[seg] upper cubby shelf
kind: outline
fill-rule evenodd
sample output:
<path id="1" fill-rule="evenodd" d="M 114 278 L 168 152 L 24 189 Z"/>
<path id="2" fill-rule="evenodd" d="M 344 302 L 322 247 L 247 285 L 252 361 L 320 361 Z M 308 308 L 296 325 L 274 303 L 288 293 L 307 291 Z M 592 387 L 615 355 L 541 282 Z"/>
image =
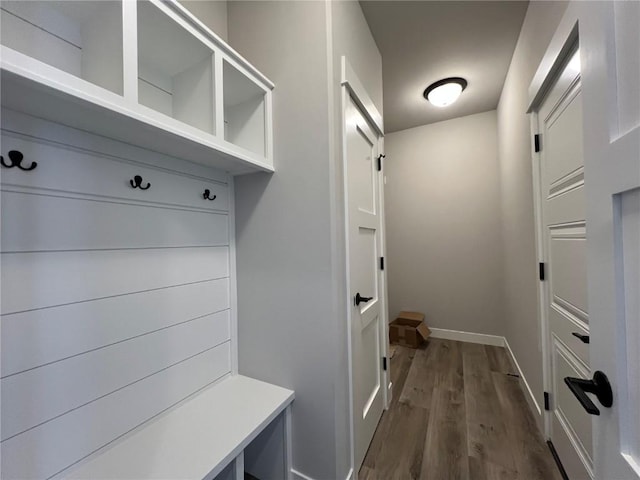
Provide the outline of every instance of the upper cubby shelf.
<path id="1" fill-rule="evenodd" d="M 273 171 L 271 103 L 272 83 L 175 0 L 129 0 L 19 1 L 3 0 L 0 8 L 1 26 L 1 100 L 3 106 L 146 148 L 238 174 L 260 171 Z"/>

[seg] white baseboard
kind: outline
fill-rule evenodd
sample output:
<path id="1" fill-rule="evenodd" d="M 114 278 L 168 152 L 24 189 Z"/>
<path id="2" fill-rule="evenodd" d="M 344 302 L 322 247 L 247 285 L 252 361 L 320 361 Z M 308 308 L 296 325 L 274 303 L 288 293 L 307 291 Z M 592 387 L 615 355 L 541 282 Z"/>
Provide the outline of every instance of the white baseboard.
<path id="1" fill-rule="evenodd" d="M 515 366 L 519 375 L 522 384 L 524 385 L 526 394 L 525 396 L 531 410 L 534 415 L 537 414 L 540 418 L 542 415 L 542 411 L 534 395 L 532 390 L 529 385 L 519 365 L 513 352 L 510 347 L 505 337 L 504 339 L 504 346 L 511 360 Z"/>
<path id="2" fill-rule="evenodd" d="M 291 471 L 292 476 L 293 480 L 313 480 L 312 478 L 305 475 L 292 468 Z"/>
<path id="3" fill-rule="evenodd" d="M 305 475 L 292 468 L 291 471 L 291 475 L 292 473 L 293 480 L 313 480 L 312 478 Z M 353 478 L 353 469 L 352 467 L 349 471 L 345 480 L 352 480 Z"/>
<path id="4" fill-rule="evenodd" d="M 432 338 L 444 339 L 495 346 L 505 346 L 505 338 L 501 336 L 483 334 L 436 328 L 430 328 Z"/>

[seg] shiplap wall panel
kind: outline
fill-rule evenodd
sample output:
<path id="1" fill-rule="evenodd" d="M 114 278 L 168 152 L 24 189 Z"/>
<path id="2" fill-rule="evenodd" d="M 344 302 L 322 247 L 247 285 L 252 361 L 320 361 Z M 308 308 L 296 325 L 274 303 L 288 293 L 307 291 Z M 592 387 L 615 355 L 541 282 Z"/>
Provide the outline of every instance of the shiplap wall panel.
<path id="1" fill-rule="evenodd" d="M 230 366 L 230 350 L 227 342 L 122 389 L 10 439 L 2 443 L 2 478 L 10 479 L 23 478 L 48 478 L 63 470 L 185 398 L 185 392 L 193 393 L 228 373 Z"/>
<path id="2" fill-rule="evenodd" d="M 160 413 L 231 372 L 233 340 L 230 265 L 229 176 L 215 170 L 3 109 L 2 155 L 13 149 L 24 153 L 24 163 L 39 162 L 35 171 L 2 168 L 1 266 L 2 328 L 1 342 L 2 448 L 1 478 L 49 478 L 124 435 Z M 135 174 L 152 183 L 150 190 L 132 189 L 128 182 Z M 211 189 L 216 201 L 202 199 L 204 188 Z"/>
<path id="3" fill-rule="evenodd" d="M 214 280 L 79 303 L 3 316 L 1 342 L 1 376 L 3 377 L 86 352 L 213 313 L 229 309 L 229 278 Z"/>
<path id="4" fill-rule="evenodd" d="M 18 185 L 39 191 L 51 191 L 90 195 L 96 197 L 125 199 L 144 202 L 154 202 L 155 204 L 224 211 L 228 210 L 228 185 L 176 173 L 103 154 L 80 150 L 72 146 L 25 138 L 21 135 L 15 135 L 4 131 L 2 137 L 3 150 L 19 150 L 24 156 L 23 163 L 28 166 L 33 159 L 38 163 L 37 168 L 26 175 L 19 168 L 4 169 L 2 183 L 8 186 Z M 137 175 L 141 175 L 143 187 L 149 182 L 151 186 L 147 191 L 132 187 L 129 181 Z M 204 189 L 209 189 L 212 195 L 218 195 L 214 202 L 203 198 Z"/>
<path id="5" fill-rule="evenodd" d="M 213 344 L 218 345 L 230 339 L 230 320 L 228 310 L 187 322 L 81 355 L 73 357 L 3 379 L 0 383 L 2 394 L 2 441 L 8 438 L 97 399 L 205 350 Z"/>
<path id="6" fill-rule="evenodd" d="M 199 248 L 174 248 L 122 250 L 100 250 L 22 253 L 3 253 L 1 278 L 2 314 L 11 313 L 107 297 L 224 277 L 229 275 L 228 247 L 203 247 Z"/>
<path id="7" fill-rule="evenodd" d="M 10 192 L 5 190 L 2 194 L 2 248 L 3 252 L 24 252 L 62 250 L 137 248 L 185 246 L 195 247 L 229 245 L 228 216 L 215 213 L 180 210 L 149 205 L 141 205 L 60 197 L 45 195 Z"/>

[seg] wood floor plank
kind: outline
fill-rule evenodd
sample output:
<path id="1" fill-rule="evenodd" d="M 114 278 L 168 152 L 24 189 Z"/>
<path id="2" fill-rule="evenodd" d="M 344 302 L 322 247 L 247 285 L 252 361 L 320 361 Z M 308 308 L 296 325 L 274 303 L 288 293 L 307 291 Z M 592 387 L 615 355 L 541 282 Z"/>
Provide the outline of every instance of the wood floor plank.
<path id="1" fill-rule="evenodd" d="M 485 352 L 489 361 L 490 369 L 493 372 L 497 372 L 505 374 L 512 374 L 516 372 L 512 365 L 505 348 L 489 345 L 484 345 Z"/>
<path id="2" fill-rule="evenodd" d="M 484 464 L 496 464 L 512 471 L 515 467 L 514 460 L 507 439 L 505 425 L 502 418 L 497 394 L 493 384 L 489 362 L 483 345 L 464 343 L 463 348 L 463 356 L 465 404 L 467 417 L 469 455 L 479 458 Z"/>
<path id="3" fill-rule="evenodd" d="M 493 464 L 487 461 L 481 460 L 475 457 L 468 457 L 469 471 L 470 473 L 469 480 L 531 480 L 520 476 L 516 470 L 506 468 L 502 466 Z"/>
<path id="4" fill-rule="evenodd" d="M 380 449 L 385 445 L 385 441 L 392 420 L 390 412 L 398 401 L 403 388 L 412 362 L 415 355 L 415 350 L 405 347 L 397 346 L 394 357 L 390 363 L 390 373 L 392 385 L 392 399 L 390 409 L 385 411 L 382 416 L 363 462 L 363 467 L 373 468 Z"/>
<path id="5" fill-rule="evenodd" d="M 362 467 L 359 472 L 358 476 L 358 480 L 378 480 L 377 474 L 376 474 L 375 470 L 366 466 L 362 466 Z"/>
<path id="6" fill-rule="evenodd" d="M 440 365 L 440 360 L 447 349 L 447 341 L 438 339 L 430 339 L 423 348 L 416 350 L 415 356 L 412 363 L 403 389 L 399 401 L 415 407 L 429 409 L 432 401 L 433 389 L 439 376 L 441 376 L 446 373 L 446 368 L 444 364 Z"/>
<path id="7" fill-rule="evenodd" d="M 427 410 L 419 407 L 414 407 L 398 401 L 393 410 L 390 410 L 389 420 L 390 424 L 384 446 L 379 452 L 374 464 L 375 472 L 378 478 L 386 480 L 417 480 L 420 476 L 422 458 L 428 423 L 429 414 Z"/>
<path id="8" fill-rule="evenodd" d="M 502 414 L 508 427 L 507 434 L 515 462 L 516 467 L 522 478 L 534 480 L 561 480 L 561 476 L 537 427 L 535 419 L 529 409 L 518 379 L 494 372 L 492 378 L 499 400 Z"/>
<path id="9" fill-rule="evenodd" d="M 466 480 L 468 476 L 467 450 L 463 447 L 467 444 L 467 430 L 465 408 L 462 346 L 462 342 L 448 341 L 443 341 L 436 352 L 439 358 L 435 366 L 437 373 L 429 414 L 429 422 L 425 444 L 420 478 L 424 480 L 445 478 L 453 480 Z"/>
<path id="10" fill-rule="evenodd" d="M 401 346 L 397 346 L 393 359 L 390 362 L 390 374 L 392 385 L 393 396 L 392 401 L 398 401 L 405 386 L 408 374 L 416 354 L 416 349 Z"/>

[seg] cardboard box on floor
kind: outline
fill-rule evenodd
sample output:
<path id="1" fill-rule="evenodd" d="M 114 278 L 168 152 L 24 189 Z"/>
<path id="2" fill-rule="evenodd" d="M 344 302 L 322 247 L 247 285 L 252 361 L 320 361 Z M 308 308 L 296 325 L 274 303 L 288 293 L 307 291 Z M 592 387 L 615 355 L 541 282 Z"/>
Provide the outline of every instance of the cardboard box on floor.
<path id="1" fill-rule="evenodd" d="M 405 346 L 412 348 L 417 348 L 427 339 L 431 332 L 424 322 L 424 314 L 417 312 L 412 312 L 402 311 L 398 316 L 389 326 L 389 331 L 390 343 Z"/>

